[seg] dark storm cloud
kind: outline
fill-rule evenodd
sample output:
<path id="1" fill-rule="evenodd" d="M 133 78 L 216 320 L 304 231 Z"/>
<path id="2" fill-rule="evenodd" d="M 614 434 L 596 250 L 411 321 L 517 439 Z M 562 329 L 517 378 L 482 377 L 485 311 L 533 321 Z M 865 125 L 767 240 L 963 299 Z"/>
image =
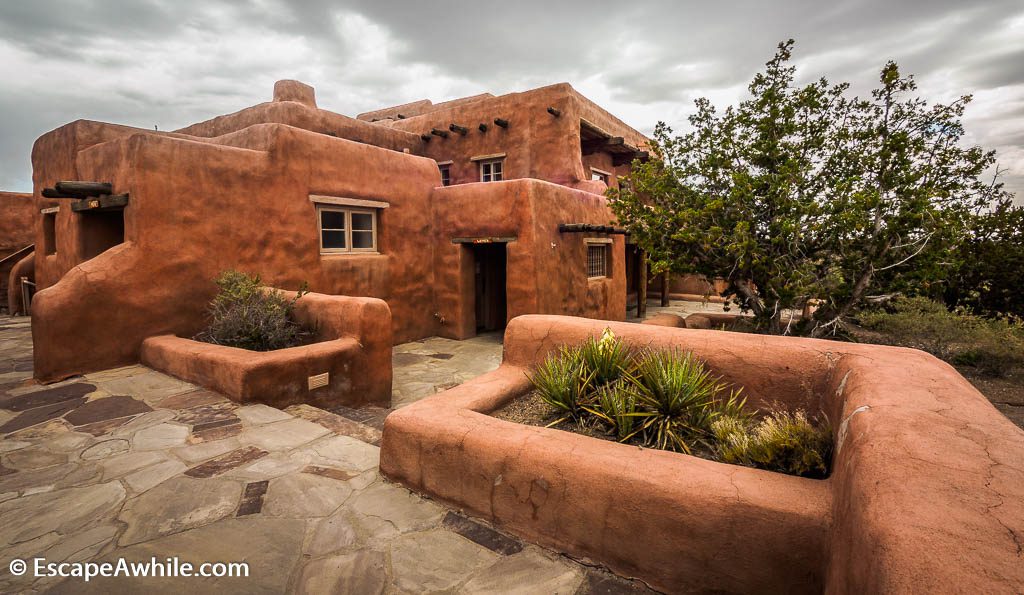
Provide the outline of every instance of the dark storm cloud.
<path id="1" fill-rule="evenodd" d="M 496 94 L 565 80 L 645 132 L 661 118 L 683 131 L 694 97 L 707 96 L 720 105 L 736 102 L 753 73 L 771 56 L 779 40 L 797 39 L 795 59 L 802 81 L 825 75 L 833 81 L 848 80 L 860 94 L 871 88 L 884 61 L 896 59 L 905 72 L 914 72 L 925 95 L 945 102 L 967 92 L 976 95 L 966 120 L 971 140 L 999 150 L 1009 186 L 1024 197 L 1024 8 L 1018 0 L 986 2 L 862 0 L 826 3 L 810 0 L 705 2 L 520 1 L 515 3 L 434 1 L 352 0 L 348 2 L 261 0 L 240 1 L 160 0 L 125 2 L 36 0 L 0 4 L 0 75 L 6 83 L 0 95 L 0 188 L 30 188 L 29 150 L 34 139 L 47 130 L 81 117 L 169 129 L 269 99 L 271 84 L 278 78 L 297 78 L 316 85 L 320 106 L 350 114 L 427 97 L 436 101 L 487 90 Z"/>

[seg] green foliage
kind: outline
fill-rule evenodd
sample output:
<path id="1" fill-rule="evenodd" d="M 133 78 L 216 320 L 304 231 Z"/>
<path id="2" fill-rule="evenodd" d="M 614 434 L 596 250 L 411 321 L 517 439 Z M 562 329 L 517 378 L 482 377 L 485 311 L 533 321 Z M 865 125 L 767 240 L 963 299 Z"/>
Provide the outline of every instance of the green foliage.
<path id="1" fill-rule="evenodd" d="M 834 331 L 871 290 L 885 289 L 894 272 L 913 269 L 920 254 L 930 246 L 953 246 L 963 239 L 969 213 L 1007 200 L 1000 184 L 983 181 L 980 176 L 995 162 L 994 153 L 960 145 L 965 131 L 960 123 L 969 95 L 946 105 L 931 105 L 914 95 L 916 83 L 890 62 L 881 71 L 878 87 L 866 98 L 848 97 L 848 84 L 831 84 L 824 78 L 803 86 L 794 85 L 795 67 L 790 64 L 793 41 L 780 44 L 774 57 L 749 85 L 750 98 L 719 112 L 706 98 L 697 100 L 690 133 L 678 136 L 662 122 L 655 129 L 651 161 L 633 163 L 629 183 L 608 191 L 611 208 L 650 258 L 653 272 L 693 273 L 729 281 L 724 295 L 759 319 L 759 327 L 777 334 L 790 329 L 781 323 L 782 310 L 800 307 L 808 297 L 826 300 L 806 332 L 819 336 Z M 941 277 L 940 257 L 929 260 L 928 277 Z"/>
<path id="2" fill-rule="evenodd" d="M 636 364 L 636 374 L 631 378 L 637 390 L 640 403 L 650 414 L 643 424 L 642 430 L 646 442 L 656 448 L 691 452 L 690 444 L 695 439 L 703 436 L 715 414 L 716 397 L 725 387 L 718 379 L 714 378 L 701 361 L 687 353 L 671 350 L 651 350 L 644 353 Z"/>
<path id="3" fill-rule="evenodd" d="M 529 377 L 539 397 L 561 414 L 552 426 L 572 419 L 577 428 L 604 427 L 616 440 L 661 449 L 693 453 L 698 446 L 724 461 L 809 476 L 825 476 L 832 442 L 829 427 L 815 427 L 802 411 L 792 414 L 776 411 L 760 422 L 741 395 L 742 389 L 731 390 L 691 353 L 673 349 L 649 349 L 635 354 L 624 347 L 607 329 L 599 341 L 590 340 L 581 347 L 567 346 L 546 358 Z M 602 365 L 587 364 L 587 344 L 597 354 L 595 344 L 604 346 Z M 613 371 L 618 377 L 602 383 L 596 382 L 598 370 Z M 612 358 L 609 353 L 623 353 Z"/>
<path id="4" fill-rule="evenodd" d="M 796 475 L 812 477 L 823 477 L 827 475 L 832 446 L 831 431 L 827 423 L 813 424 L 803 410 L 792 412 L 776 410 L 751 426 L 742 420 L 731 417 L 722 417 L 711 423 L 718 445 L 718 457 L 724 462 L 751 466 Z"/>
<path id="5" fill-rule="evenodd" d="M 949 310 L 941 303 L 922 297 L 899 297 L 885 308 L 862 312 L 859 316 L 860 323 L 866 328 L 882 333 L 882 340 L 890 344 L 921 349 L 952 363 L 973 366 L 983 373 L 1003 377 L 1016 367 L 1024 365 L 1024 326 L 1019 319 L 1008 317 L 989 319 L 974 315 L 963 309 Z"/>
<path id="6" fill-rule="evenodd" d="M 1006 203 L 992 210 L 975 215 L 968 220 L 968 239 L 944 258 L 954 266 L 945 268 L 947 283 L 941 286 L 941 295 L 933 290 L 930 294 L 944 299 L 948 305 L 966 307 L 989 316 L 1011 315 L 1024 318 L 1024 218 L 1024 207 Z"/>
<path id="7" fill-rule="evenodd" d="M 228 269 L 215 280 L 220 290 L 210 304 L 210 322 L 206 330 L 196 336 L 196 340 L 257 351 L 266 351 L 285 348 L 299 344 L 306 333 L 303 328 L 289 316 L 295 303 L 305 292 L 303 288 L 294 299 L 288 300 L 280 291 L 263 286 L 258 275 L 251 275 Z"/>
<path id="8" fill-rule="evenodd" d="M 564 347 L 557 352 L 550 355 L 539 365 L 530 379 L 537 393 L 544 402 L 566 415 L 558 422 L 568 418 L 577 419 L 588 390 L 592 383 L 593 374 L 586 371 L 578 348 Z"/>

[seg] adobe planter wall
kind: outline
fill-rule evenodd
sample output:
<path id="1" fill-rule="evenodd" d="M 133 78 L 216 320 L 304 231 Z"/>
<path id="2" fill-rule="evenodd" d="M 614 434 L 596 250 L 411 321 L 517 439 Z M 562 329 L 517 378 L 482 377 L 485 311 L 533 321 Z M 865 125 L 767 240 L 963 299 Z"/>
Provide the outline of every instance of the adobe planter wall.
<path id="1" fill-rule="evenodd" d="M 548 316 L 523 316 L 512 321 L 505 334 L 505 359 L 499 370 L 390 414 L 385 423 L 380 466 L 385 476 L 473 513 L 532 541 L 604 564 L 621 574 L 639 577 L 664 591 L 777 592 L 927 592 L 932 591 L 1013 592 L 1024 586 L 1024 436 L 951 367 L 922 352 L 907 349 Z M 825 412 L 836 426 L 837 450 L 830 479 L 812 480 L 713 462 L 679 454 L 637 448 L 551 429 L 524 426 L 485 415 L 530 389 L 524 372 L 556 347 L 597 335 L 607 326 L 631 345 L 677 346 L 695 352 L 717 373 L 745 388 L 753 407 L 771 402 Z"/>
<path id="2" fill-rule="evenodd" d="M 308 293 L 296 302 L 293 315 L 297 322 L 316 331 L 317 343 L 267 352 L 258 352 L 200 342 L 171 335 L 165 335 L 148 338 L 142 343 L 141 362 L 150 367 L 219 392 L 239 402 L 260 402 L 280 407 L 301 403 L 328 406 L 336 405 L 357 406 L 373 404 L 387 407 L 390 403 L 392 378 L 391 355 L 391 316 L 387 304 L 380 299 L 337 296 Z M 323 373 L 330 375 L 328 385 L 309 390 L 308 378 Z M 291 298 L 295 292 L 283 292 Z"/>

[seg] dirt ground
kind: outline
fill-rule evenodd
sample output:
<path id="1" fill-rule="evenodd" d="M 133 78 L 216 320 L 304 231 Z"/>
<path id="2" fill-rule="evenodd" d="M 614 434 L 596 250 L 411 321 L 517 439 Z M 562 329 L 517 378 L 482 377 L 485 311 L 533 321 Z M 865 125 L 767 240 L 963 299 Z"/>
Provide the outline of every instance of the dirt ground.
<path id="1" fill-rule="evenodd" d="M 958 371 L 992 402 L 994 406 L 1019 427 L 1024 428 L 1024 370 L 1016 369 L 1006 378 L 997 378 L 980 374 L 970 367 L 958 366 Z"/>

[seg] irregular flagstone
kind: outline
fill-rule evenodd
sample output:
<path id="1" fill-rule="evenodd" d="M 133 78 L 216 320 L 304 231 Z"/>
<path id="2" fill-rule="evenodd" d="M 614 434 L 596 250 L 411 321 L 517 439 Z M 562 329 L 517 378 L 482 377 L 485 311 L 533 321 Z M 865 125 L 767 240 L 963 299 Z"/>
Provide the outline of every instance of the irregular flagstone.
<path id="1" fill-rule="evenodd" d="M 12 544 L 32 539 L 53 531 L 65 535 L 112 517 L 126 497 L 126 492 L 118 481 L 83 487 L 71 488 L 9 500 L 0 504 L 0 543 Z"/>
<path id="2" fill-rule="evenodd" d="M 313 475 L 300 473 L 283 476 L 270 481 L 261 514 L 273 516 L 301 518 L 324 516 L 329 515 L 340 507 L 352 493 L 352 488 L 344 482 Z"/>
<path id="3" fill-rule="evenodd" d="M 113 435 L 117 429 L 129 423 L 133 419 L 130 415 L 124 417 L 101 421 L 76 427 L 75 430 L 79 432 L 86 433 L 98 438 L 108 435 Z"/>
<path id="4" fill-rule="evenodd" d="M 74 400 L 87 395 L 95 391 L 97 387 L 91 384 L 83 383 L 75 383 L 18 395 L 0 396 L 0 409 L 4 409 L 19 412 L 43 406 L 53 405 Z"/>
<path id="5" fill-rule="evenodd" d="M 40 441 L 57 436 L 62 435 L 70 430 L 70 426 L 62 419 L 51 419 L 49 421 L 20 430 L 8 435 L 5 439 L 13 439 L 19 441 Z"/>
<path id="6" fill-rule="evenodd" d="M 309 462 L 312 455 L 304 452 L 284 452 L 282 453 L 275 453 L 248 464 L 243 465 L 224 474 L 224 477 L 238 478 L 245 480 L 266 480 L 301 471 Z"/>
<path id="7" fill-rule="evenodd" d="M 165 409 L 170 409 L 177 410 L 223 402 L 225 398 L 217 393 L 203 389 L 199 389 L 167 397 L 159 401 L 158 407 Z"/>
<path id="8" fill-rule="evenodd" d="M 209 524 L 234 513 L 241 496 L 241 485 L 236 482 L 217 479 L 200 480 L 179 476 L 164 482 L 127 503 L 118 518 L 128 526 L 119 540 L 120 545 L 125 546 Z"/>
<path id="9" fill-rule="evenodd" d="M 89 560 L 98 554 L 102 549 L 113 541 L 117 534 L 118 528 L 113 524 L 103 524 L 62 538 L 57 544 L 45 551 L 42 557 L 46 558 L 48 562 L 57 562 L 68 561 L 72 562 Z"/>
<path id="10" fill-rule="evenodd" d="M 190 431 L 186 426 L 170 423 L 162 423 L 135 432 L 131 439 L 132 449 L 137 451 L 146 450 L 161 450 L 185 445 Z"/>
<path id="11" fill-rule="evenodd" d="M 379 448 L 347 436 L 331 436 L 308 446 L 302 450 L 311 453 L 323 460 L 328 462 L 328 465 L 340 468 L 344 470 L 359 473 L 379 466 Z"/>
<path id="12" fill-rule="evenodd" d="M 54 452 L 63 452 L 67 453 L 80 451 L 96 442 L 95 438 L 88 434 L 77 432 L 69 432 L 67 434 L 53 438 L 42 443 L 43 447 Z"/>
<path id="13" fill-rule="evenodd" d="M 64 419 L 73 425 L 79 426 L 153 411 L 146 403 L 127 396 L 118 395 L 99 399 L 91 400 L 65 415 Z"/>
<path id="14" fill-rule="evenodd" d="M 91 446 L 82 452 L 80 457 L 85 460 L 97 460 L 107 458 L 125 452 L 129 449 L 130 445 L 128 440 L 119 438 L 115 438 L 99 442 Z"/>
<path id="15" fill-rule="evenodd" d="M 9 467 L 16 469 L 23 470 L 39 469 L 53 466 L 65 463 L 68 459 L 67 455 L 62 453 L 54 453 L 42 448 L 35 447 L 22 449 L 11 452 L 4 455 L 4 459 Z"/>
<path id="16" fill-rule="evenodd" d="M 226 453 L 190 469 L 186 473 L 189 477 L 206 478 L 215 476 L 246 463 L 259 459 L 267 455 L 267 451 L 251 446 L 249 446 Z"/>
<path id="17" fill-rule="evenodd" d="M 185 409 L 181 409 L 176 413 L 175 420 L 180 423 L 188 425 L 198 425 L 207 424 L 213 422 L 240 421 L 236 414 L 237 405 L 232 402 L 223 399 L 217 402 L 200 405 Z"/>
<path id="18" fill-rule="evenodd" d="M 136 494 L 144 492 L 177 475 L 185 471 L 187 467 L 184 463 L 176 460 L 169 460 L 134 472 L 124 477 L 124 483 Z"/>
<path id="19" fill-rule="evenodd" d="M 0 492 L 10 492 L 17 493 L 29 488 L 40 486 L 54 486 L 67 475 L 78 469 L 78 465 L 71 463 L 41 469 L 24 471 L 11 474 L 0 476 Z"/>
<path id="20" fill-rule="evenodd" d="M 236 516 L 244 516 L 261 512 L 264 498 L 268 488 L 269 480 L 247 483 L 246 485 L 243 494 Z"/>
<path id="21" fill-rule="evenodd" d="M 311 520 L 311 536 L 304 551 L 307 555 L 316 557 L 350 547 L 356 543 L 357 533 L 350 519 L 343 512 L 320 520 Z"/>
<path id="22" fill-rule="evenodd" d="M 355 552 L 311 561 L 304 567 L 297 586 L 297 592 L 307 594 L 336 593 L 346 593 L 372 595 L 383 593 L 388 583 L 385 554 L 381 552 L 369 550 L 362 550 Z"/>
<path id="23" fill-rule="evenodd" d="M 453 512 L 448 512 L 442 521 L 442 525 L 452 531 L 490 550 L 503 555 L 508 555 L 520 552 L 523 548 L 522 543 L 478 522 Z"/>
<path id="24" fill-rule="evenodd" d="M 229 438 L 220 440 L 208 442 L 201 442 L 197 444 L 172 449 L 172 453 L 183 460 L 187 463 L 192 464 L 198 463 L 236 449 L 241 446 L 241 442 L 236 438 Z"/>
<path id="25" fill-rule="evenodd" d="M 301 470 L 302 473 L 307 473 L 341 481 L 346 481 L 355 477 L 357 474 L 342 470 L 337 468 L 320 466 L 321 465 L 308 465 Z"/>
<path id="26" fill-rule="evenodd" d="M 97 465 L 90 462 L 79 462 L 73 470 L 55 483 L 54 488 L 61 489 L 72 487 L 81 486 L 98 483 L 102 480 L 102 469 Z"/>
<path id="27" fill-rule="evenodd" d="M 126 366 L 100 371 L 83 374 L 83 378 L 91 382 L 97 382 L 109 380 L 128 378 L 135 375 L 144 373 L 150 369 L 140 364 Z"/>
<path id="28" fill-rule="evenodd" d="M 246 428 L 239 437 L 243 443 L 250 443 L 272 452 L 291 449 L 312 441 L 328 433 L 327 429 L 308 421 L 299 419 L 292 419 L 256 427 Z"/>
<path id="29" fill-rule="evenodd" d="M 102 469 L 104 480 L 114 479 L 150 466 L 170 460 L 165 453 L 155 451 L 146 452 L 128 452 L 100 460 L 99 464 Z"/>
<path id="30" fill-rule="evenodd" d="M 180 561 L 192 563 L 197 569 L 201 562 L 247 562 L 249 572 L 248 577 L 167 578 L 163 579 L 114 577 L 93 579 L 88 583 L 78 582 L 68 583 L 76 593 L 146 593 L 179 595 L 183 593 L 252 594 L 277 594 L 286 592 L 288 581 L 300 559 L 305 523 L 302 519 L 271 518 L 255 515 L 246 517 L 225 519 L 206 526 L 116 550 L 105 555 L 104 560 L 112 561 L 119 557 L 135 561 L 179 557 Z"/>
<path id="31" fill-rule="evenodd" d="M 532 595 L 536 593 L 542 593 L 554 595 L 573 595 L 584 581 L 584 574 L 580 569 L 558 559 L 553 559 L 531 549 L 514 555 L 500 558 L 496 563 L 480 571 L 460 589 L 459 593 L 470 595 Z"/>
<path id="32" fill-rule="evenodd" d="M 42 406 L 27 410 L 0 426 L 0 433 L 12 433 L 62 416 L 86 402 L 86 397 L 77 397 L 54 404 Z"/>
<path id="33" fill-rule="evenodd" d="M 240 435 L 242 431 L 242 426 L 240 422 L 226 425 L 220 425 L 213 427 L 201 427 L 197 426 L 193 427 L 192 436 L 188 439 L 191 444 L 200 443 L 206 441 L 215 441 Z"/>
<path id="34" fill-rule="evenodd" d="M 112 394 L 130 395 L 141 399 L 152 405 L 159 403 L 162 399 L 174 395 L 195 390 L 195 386 L 177 379 L 140 366 L 139 371 L 128 376 L 93 381 L 101 388 Z"/>
<path id="35" fill-rule="evenodd" d="M 234 412 L 242 422 L 247 425 L 259 425 L 292 419 L 292 416 L 278 409 L 262 404 L 256 404 L 240 407 Z"/>
<path id="36" fill-rule="evenodd" d="M 32 445 L 32 442 L 9 439 L 0 440 L 0 454 L 27 447 Z"/>
<path id="37" fill-rule="evenodd" d="M 349 504 L 348 508 L 357 514 L 377 518 L 388 522 L 401 532 L 421 529 L 434 526 L 440 522 L 444 509 L 440 506 L 422 498 L 406 489 L 384 483 L 376 483 L 358 493 Z"/>
<path id="38" fill-rule="evenodd" d="M 349 419 L 333 413 L 305 404 L 289 406 L 285 411 L 294 416 L 314 422 L 326 428 L 339 435 L 348 436 L 379 447 L 382 434 L 381 430 Z"/>
<path id="39" fill-rule="evenodd" d="M 585 583 L 578 591 L 579 595 L 596 595 L 600 594 L 621 595 L 656 595 L 660 592 L 655 591 L 638 581 L 623 578 L 601 569 L 590 568 L 585 570 Z"/>
<path id="40" fill-rule="evenodd" d="M 394 585 L 399 589 L 410 592 L 435 592 L 454 588 L 470 574 L 496 561 L 499 555 L 446 530 L 434 530 L 426 532 L 406 534 L 396 538 L 391 547 L 391 563 Z"/>
<path id="41" fill-rule="evenodd" d="M 175 412 L 164 410 L 154 410 L 133 418 L 126 423 L 120 425 L 117 429 L 112 432 L 112 435 L 118 437 L 127 437 L 136 432 L 171 420 L 175 417 Z"/>

